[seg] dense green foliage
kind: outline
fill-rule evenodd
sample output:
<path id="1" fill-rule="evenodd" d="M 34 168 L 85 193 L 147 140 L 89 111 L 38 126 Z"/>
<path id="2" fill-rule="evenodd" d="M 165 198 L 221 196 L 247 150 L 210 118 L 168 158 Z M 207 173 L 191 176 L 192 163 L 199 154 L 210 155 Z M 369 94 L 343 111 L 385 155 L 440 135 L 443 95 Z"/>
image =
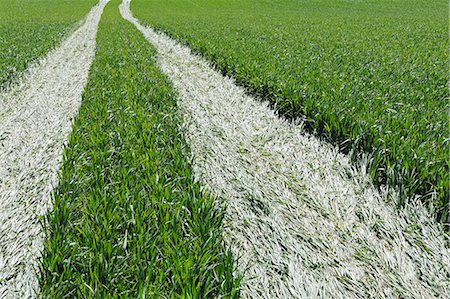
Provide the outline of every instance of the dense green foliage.
<path id="1" fill-rule="evenodd" d="M 332 0 L 133 0 L 131 6 L 136 17 L 180 40 L 211 61 L 223 73 L 231 76 L 251 93 L 272 102 L 277 110 L 288 118 L 305 117 L 309 129 L 338 144 L 344 152 L 351 152 L 354 160 L 360 159 L 362 153 L 370 153 L 369 172 L 377 184 L 388 184 L 399 188 L 403 199 L 420 194 L 425 202 L 432 202 L 441 221 L 448 219 L 449 196 L 448 81 L 448 1 L 402 0 L 370 0 L 366 1 Z"/>
<path id="2" fill-rule="evenodd" d="M 134 26 L 122 19 L 117 8 L 118 0 L 107 5 L 102 17 L 97 37 L 98 49 L 89 77 L 82 104 L 66 149 L 59 184 L 55 191 L 54 210 L 47 218 L 46 229 L 49 233 L 46 240 L 42 265 L 41 286 L 44 297 L 62 298 L 216 298 L 220 296 L 230 298 L 237 296 L 239 279 L 233 278 L 233 261 L 230 253 L 224 249 L 221 234 L 222 211 L 215 208 L 213 198 L 203 195 L 199 184 L 195 183 L 188 158 L 189 150 L 179 129 L 181 119 L 177 112 L 176 95 L 167 79 L 154 65 L 155 51 Z"/>
<path id="3" fill-rule="evenodd" d="M 50 49 L 54 48 L 71 29 L 76 22 L 82 18 L 96 2 L 95 0 L 0 0 L 0 89 L 4 88 L 16 78 L 20 72 L 24 71 L 30 62 L 46 54 Z"/>

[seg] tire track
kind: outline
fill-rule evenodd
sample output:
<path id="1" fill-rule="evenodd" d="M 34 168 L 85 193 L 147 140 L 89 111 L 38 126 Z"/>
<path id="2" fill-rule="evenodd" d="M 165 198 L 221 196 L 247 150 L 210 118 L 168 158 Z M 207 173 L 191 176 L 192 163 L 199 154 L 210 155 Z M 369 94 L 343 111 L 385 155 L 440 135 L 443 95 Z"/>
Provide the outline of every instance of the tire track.
<path id="1" fill-rule="evenodd" d="M 39 220 L 51 207 L 51 193 L 57 179 L 57 174 L 62 158 L 63 145 L 71 130 L 71 122 L 79 107 L 83 90 L 87 80 L 89 69 L 94 57 L 97 29 L 101 14 L 108 0 L 102 0 L 88 14 L 84 23 L 56 49 L 50 52 L 40 63 L 30 67 L 21 81 L 10 90 L 0 95 L 0 298 L 34 298 L 38 289 L 37 273 L 42 246 L 42 228 Z"/>
<path id="2" fill-rule="evenodd" d="M 234 254 L 239 257 L 240 268 L 244 275 L 241 296 L 245 298 L 450 298 L 450 255 L 447 238 L 440 227 L 420 203 L 409 204 L 399 211 L 392 204 L 397 200 L 394 192 L 385 190 L 380 193 L 373 186 L 367 175 L 352 168 L 348 158 L 329 145 L 304 132 L 301 125 L 291 124 L 279 118 L 265 105 L 248 96 L 229 79 L 212 70 L 204 60 L 191 54 L 188 48 L 180 45 L 166 36 L 143 26 L 133 17 L 129 7 L 129 0 L 124 0 L 120 7 L 123 17 L 135 25 L 158 50 L 157 63 L 169 77 L 180 93 L 179 104 L 186 123 L 185 131 L 194 157 L 194 169 L 198 178 L 213 192 L 227 201 L 226 239 Z"/>

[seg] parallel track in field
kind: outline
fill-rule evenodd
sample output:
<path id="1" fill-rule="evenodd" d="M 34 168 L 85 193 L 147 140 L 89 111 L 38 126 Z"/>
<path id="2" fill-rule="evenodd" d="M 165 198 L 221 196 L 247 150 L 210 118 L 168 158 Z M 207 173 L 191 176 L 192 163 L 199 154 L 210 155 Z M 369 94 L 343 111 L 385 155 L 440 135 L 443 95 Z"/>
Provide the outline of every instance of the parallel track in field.
<path id="1" fill-rule="evenodd" d="M 63 152 L 63 146 L 71 130 L 71 120 L 76 114 L 81 102 L 81 97 L 95 53 L 97 27 L 104 7 L 109 0 L 102 0 L 88 14 L 84 23 L 56 49 L 52 51 L 39 63 L 29 68 L 23 79 L 10 90 L 0 95 L 0 298 L 35 298 L 38 286 L 37 275 L 43 235 L 40 219 L 51 207 L 51 192 L 56 182 Z"/>
<path id="2" fill-rule="evenodd" d="M 157 60 L 160 67 L 169 77 L 180 94 L 179 105 L 185 118 L 185 130 L 194 158 L 194 167 L 197 177 L 214 193 L 228 202 L 226 228 L 228 244 L 237 257 L 244 276 L 242 287 L 242 298 L 314 298 L 318 297 L 345 298 L 377 297 L 384 298 L 442 298 L 449 297 L 450 252 L 441 230 L 419 203 L 397 210 L 390 202 L 395 202 L 395 195 L 392 191 L 378 192 L 367 176 L 351 167 L 349 159 L 334 148 L 305 133 L 301 126 L 284 121 L 265 105 L 249 96 L 231 80 L 212 70 L 206 61 L 192 54 L 188 48 L 179 44 L 165 35 L 143 26 L 133 17 L 129 7 L 129 0 L 125 0 L 120 7 L 122 15 L 136 26 L 159 52 Z"/>
<path id="3" fill-rule="evenodd" d="M 450 251 L 447 236 L 420 203 L 413 203 L 399 210 L 390 203 L 396 201 L 396 194 L 390 190 L 376 191 L 367 175 L 353 169 L 348 158 L 331 146 L 304 132 L 301 125 L 282 120 L 266 105 L 249 96 L 230 79 L 213 70 L 207 62 L 165 35 L 143 26 L 132 16 L 127 0 L 119 7 L 123 17 L 135 25 L 158 51 L 157 63 L 172 81 L 179 94 L 179 106 L 185 122 L 183 129 L 192 151 L 196 176 L 219 201 L 228 204 L 225 228 L 227 245 L 238 259 L 239 268 L 244 277 L 241 290 L 242 298 L 315 298 L 319 297 L 342 298 L 450 298 Z M 24 78 L 10 90 L 0 95 L 0 298 L 35 298 L 38 291 L 37 273 L 43 236 L 40 218 L 51 209 L 51 197 L 61 162 L 64 144 L 71 130 L 71 121 L 77 113 L 95 51 L 97 30 L 102 12 L 108 0 L 103 0 L 90 11 L 84 24 L 40 63 L 30 68 Z"/>

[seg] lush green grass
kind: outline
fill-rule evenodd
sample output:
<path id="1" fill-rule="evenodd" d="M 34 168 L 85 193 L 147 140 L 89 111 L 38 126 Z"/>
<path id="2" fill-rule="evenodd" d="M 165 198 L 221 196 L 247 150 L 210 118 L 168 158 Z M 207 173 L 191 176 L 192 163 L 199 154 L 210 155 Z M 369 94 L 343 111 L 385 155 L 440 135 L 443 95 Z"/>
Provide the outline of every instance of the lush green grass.
<path id="1" fill-rule="evenodd" d="M 233 278 L 233 262 L 231 254 L 224 249 L 221 234 L 222 211 L 215 207 L 213 199 L 203 194 L 200 185 L 194 182 L 192 170 L 188 158 L 189 150 L 179 130 L 181 119 L 176 108 L 176 95 L 167 79 L 154 65 L 155 51 L 139 32 L 119 15 L 117 0 L 108 4 L 103 14 L 97 37 L 98 49 L 89 77 L 82 104 L 66 149 L 59 185 L 54 194 L 54 210 L 47 218 L 46 229 L 49 233 L 43 255 L 41 285 L 44 297 L 57 298 L 145 298 L 186 298 L 232 298 L 237 296 L 239 279 Z"/>
<path id="2" fill-rule="evenodd" d="M 96 0 L 0 0 L 0 89 L 4 88 L 16 78 L 31 62 L 44 55 L 51 49 L 55 47 L 73 26 L 79 20 L 88 13 L 89 9 L 96 3 Z"/>
<path id="3" fill-rule="evenodd" d="M 403 199 L 417 193 L 426 202 L 433 202 L 441 221 L 449 220 L 449 165 L 448 112 L 449 106 L 448 5 L 448 1 L 402 0 L 376 0 L 361 1 L 339 0 L 275 0 L 132 0 L 132 9 L 136 17 L 186 43 L 195 51 L 201 53 L 225 74 L 232 76 L 251 93 L 271 101 L 280 112 L 289 118 L 306 117 L 307 127 L 339 145 L 344 152 L 352 152 L 353 159 L 358 159 L 361 153 L 371 153 L 369 172 L 377 184 L 388 184 L 399 188 Z"/>

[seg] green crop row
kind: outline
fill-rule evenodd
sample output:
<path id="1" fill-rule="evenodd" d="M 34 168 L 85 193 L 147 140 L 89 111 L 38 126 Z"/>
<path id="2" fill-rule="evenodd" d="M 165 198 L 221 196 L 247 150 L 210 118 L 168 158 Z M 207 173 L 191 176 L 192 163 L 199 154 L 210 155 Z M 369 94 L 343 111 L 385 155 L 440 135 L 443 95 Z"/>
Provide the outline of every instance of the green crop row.
<path id="1" fill-rule="evenodd" d="M 49 50 L 53 48 L 73 29 L 76 22 L 82 18 L 97 1 L 94 0 L 0 0 L 0 90 L 5 88 L 16 79 L 18 75 L 26 69 L 30 62 L 34 61 L 38 58 L 44 56 Z"/>
<path id="2" fill-rule="evenodd" d="M 424 202 L 433 204 L 441 222 L 449 222 L 449 100 L 448 1 L 397 0 L 383 1 L 318 0 L 314 1 L 286 0 L 267 1 L 256 0 L 133 0 L 131 6 L 136 17 L 186 44 L 212 62 L 214 66 L 224 74 L 231 76 L 251 93 L 271 102 L 280 113 L 290 119 L 300 117 L 305 118 L 309 130 L 339 145 L 342 151 L 351 153 L 354 161 L 369 153 L 368 166 L 369 173 L 378 185 L 386 184 L 397 187 L 403 200 L 419 194 Z"/>
<path id="3" fill-rule="evenodd" d="M 40 283 L 44 298 L 233 298 L 237 296 L 240 279 L 233 276 L 234 263 L 230 252 L 224 248 L 221 233 L 222 210 L 216 207 L 212 198 L 202 193 L 200 185 L 195 182 L 189 160 L 189 149 L 179 129 L 181 119 L 176 106 L 176 94 L 167 78 L 154 65 L 155 50 L 131 24 L 121 18 L 117 8 L 118 0 L 107 5 L 102 16 L 97 37 L 97 53 L 90 72 L 81 107 L 64 153 L 64 160 L 58 186 L 54 192 L 53 210 L 46 219 L 45 229 L 48 233 L 44 247 Z"/>

